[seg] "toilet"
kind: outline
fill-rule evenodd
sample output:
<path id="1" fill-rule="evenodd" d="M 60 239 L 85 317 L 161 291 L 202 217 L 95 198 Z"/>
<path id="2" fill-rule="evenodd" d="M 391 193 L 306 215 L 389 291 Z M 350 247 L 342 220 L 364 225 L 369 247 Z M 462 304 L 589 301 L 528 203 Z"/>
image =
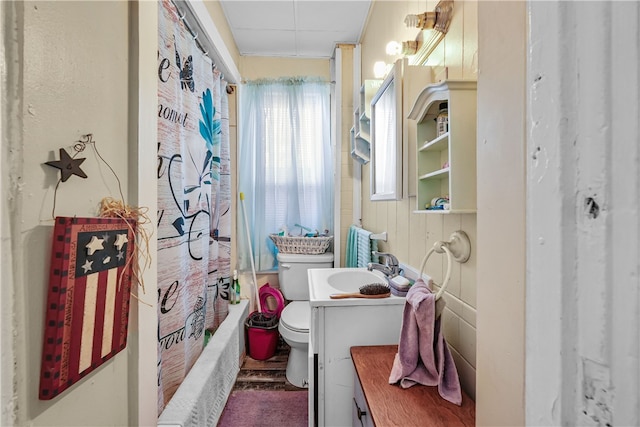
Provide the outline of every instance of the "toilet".
<path id="1" fill-rule="evenodd" d="M 308 387 L 308 355 L 309 329 L 311 313 L 309 298 L 308 270 L 315 268 L 333 268 L 333 253 L 328 252 L 323 254 L 314 255 L 296 254 L 287 254 L 279 253 L 277 257 L 279 265 L 278 270 L 280 290 L 286 300 L 290 301 L 281 312 L 278 330 L 281 336 L 290 347 L 286 372 L 286 379 L 295 386 L 302 388 Z"/>

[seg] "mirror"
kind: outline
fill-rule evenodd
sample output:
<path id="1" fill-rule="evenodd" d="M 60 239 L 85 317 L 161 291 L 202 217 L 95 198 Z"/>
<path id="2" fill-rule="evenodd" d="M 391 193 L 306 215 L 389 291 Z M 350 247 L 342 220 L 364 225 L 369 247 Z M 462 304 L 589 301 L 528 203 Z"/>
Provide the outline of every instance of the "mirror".
<path id="1" fill-rule="evenodd" d="M 397 200 L 402 199 L 402 62 L 398 60 L 372 99 L 371 104 L 371 150 L 370 183 L 370 197 L 372 201 Z"/>

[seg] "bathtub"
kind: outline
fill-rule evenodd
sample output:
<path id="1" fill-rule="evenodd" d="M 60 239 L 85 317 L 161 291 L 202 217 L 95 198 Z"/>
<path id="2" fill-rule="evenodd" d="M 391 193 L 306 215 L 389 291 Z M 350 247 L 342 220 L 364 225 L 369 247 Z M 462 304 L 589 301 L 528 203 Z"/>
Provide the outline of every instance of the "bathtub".
<path id="1" fill-rule="evenodd" d="M 240 359 L 244 354 L 245 345 L 244 340 L 244 322 L 248 315 L 248 300 L 241 300 L 239 305 L 230 305 L 228 315 L 213 336 L 186 377 L 164 409 L 158 420 L 158 426 L 176 426 L 185 427 L 216 426 L 236 380 L 240 367 Z"/>

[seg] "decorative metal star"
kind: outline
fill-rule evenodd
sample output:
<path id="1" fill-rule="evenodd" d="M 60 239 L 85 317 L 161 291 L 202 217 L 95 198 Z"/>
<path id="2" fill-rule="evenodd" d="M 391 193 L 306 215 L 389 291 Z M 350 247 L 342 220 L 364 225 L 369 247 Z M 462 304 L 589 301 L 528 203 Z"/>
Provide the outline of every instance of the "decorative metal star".
<path id="1" fill-rule="evenodd" d="M 46 162 L 47 165 L 60 169 L 61 173 L 61 181 L 64 182 L 72 175 L 76 175 L 83 178 L 88 178 L 84 171 L 80 168 L 80 164 L 86 159 L 84 158 L 77 158 L 75 159 L 68 154 L 64 148 L 59 149 L 60 156 L 60 160 Z"/>

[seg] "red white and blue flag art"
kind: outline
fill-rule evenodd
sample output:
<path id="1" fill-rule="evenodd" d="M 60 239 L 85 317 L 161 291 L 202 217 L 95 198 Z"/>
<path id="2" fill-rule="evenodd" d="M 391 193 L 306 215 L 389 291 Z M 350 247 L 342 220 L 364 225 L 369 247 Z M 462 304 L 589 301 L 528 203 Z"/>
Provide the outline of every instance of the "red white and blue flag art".
<path id="1" fill-rule="evenodd" d="M 50 275 L 45 320 L 45 331 L 41 371 L 39 396 L 43 401 L 53 398 L 97 368 L 126 347 L 131 283 L 131 267 L 133 263 L 135 222 L 114 218 L 88 218 L 56 217 L 55 222 Z"/>

